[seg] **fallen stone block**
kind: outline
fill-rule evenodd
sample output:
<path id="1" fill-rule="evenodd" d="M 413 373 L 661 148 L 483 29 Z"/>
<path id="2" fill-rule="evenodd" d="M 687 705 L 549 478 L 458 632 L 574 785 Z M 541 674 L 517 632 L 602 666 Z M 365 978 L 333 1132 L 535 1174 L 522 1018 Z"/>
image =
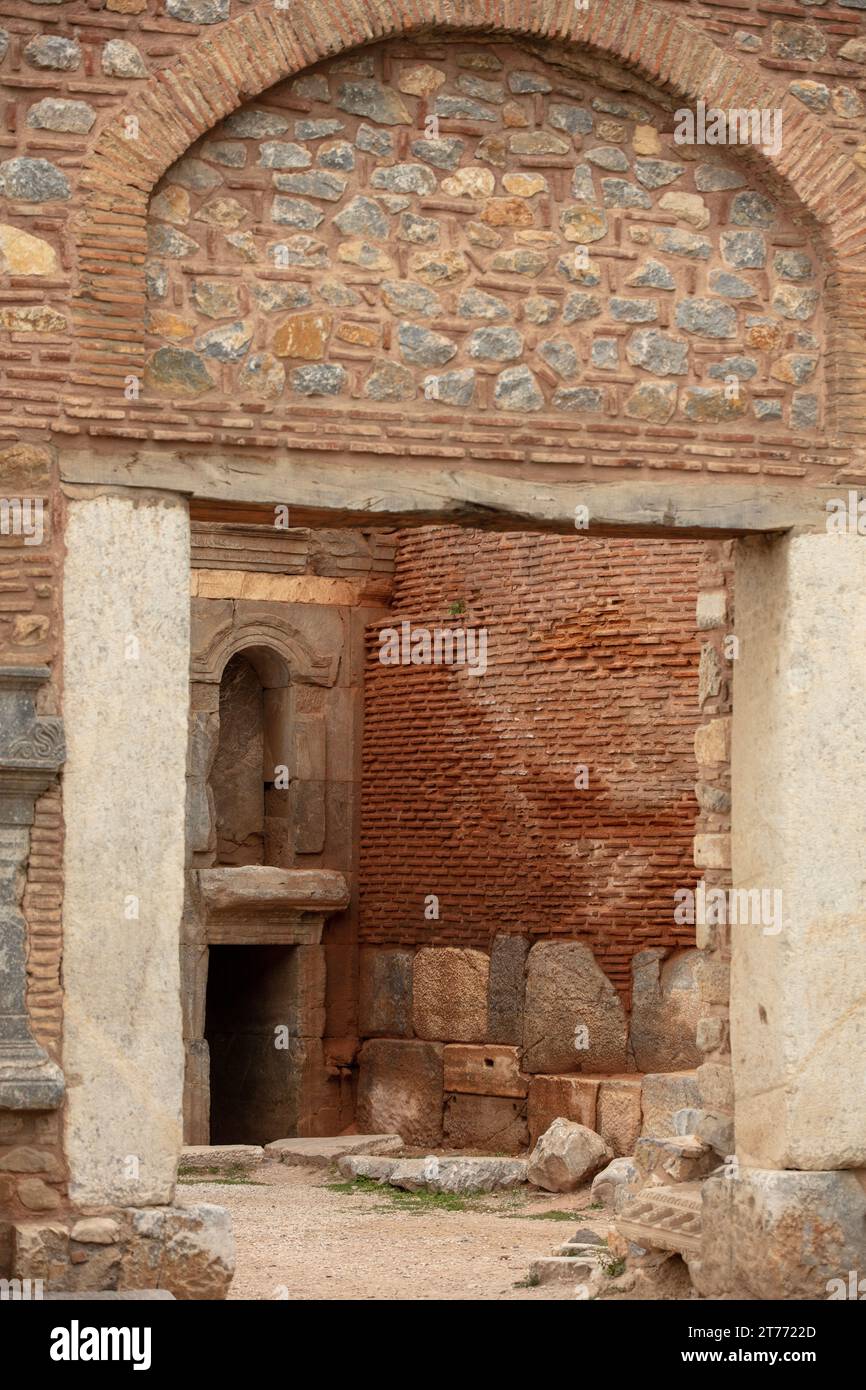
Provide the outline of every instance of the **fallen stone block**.
<path id="1" fill-rule="evenodd" d="M 382 1183 L 387 1183 L 393 1171 L 399 1160 L 394 1158 L 380 1157 L 368 1155 L 345 1155 L 338 1160 L 337 1165 L 339 1172 L 348 1179 L 365 1178 Z"/>
<path id="2" fill-rule="evenodd" d="M 564 1192 L 574 1190 L 591 1179 L 614 1155 L 598 1134 L 585 1126 L 558 1118 L 540 1138 L 528 1160 L 527 1177 L 530 1183 L 547 1191 Z"/>
<path id="3" fill-rule="evenodd" d="M 614 1206 L 617 1190 L 626 1188 L 638 1178 L 638 1171 L 631 1157 L 617 1157 L 599 1172 L 594 1179 L 591 1188 L 591 1197 L 593 1202 L 599 1202 L 608 1206 Z"/>
<path id="4" fill-rule="evenodd" d="M 186 1146 L 181 1151 L 179 1162 L 179 1170 L 193 1172 L 224 1172 L 236 1168 L 248 1169 L 260 1164 L 264 1158 L 264 1148 L 256 1145 L 214 1145 L 212 1146 Z"/>
<path id="5" fill-rule="evenodd" d="M 433 1192 L 464 1194 L 510 1189 L 526 1181 L 527 1165 L 525 1160 L 507 1158 L 469 1157 L 443 1157 L 429 1156 L 423 1159 L 402 1160 L 393 1169 L 388 1180 L 393 1185 L 409 1191 L 427 1190 Z"/>
<path id="6" fill-rule="evenodd" d="M 265 1146 L 265 1153 L 270 1158 L 291 1166 L 329 1167 L 343 1157 L 354 1154 L 375 1155 L 398 1153 L 403 1149 L 403 1141 L 399 1134 L 369 1134 L 319 1138 L 290 1138 L 273 1141 Z"/>

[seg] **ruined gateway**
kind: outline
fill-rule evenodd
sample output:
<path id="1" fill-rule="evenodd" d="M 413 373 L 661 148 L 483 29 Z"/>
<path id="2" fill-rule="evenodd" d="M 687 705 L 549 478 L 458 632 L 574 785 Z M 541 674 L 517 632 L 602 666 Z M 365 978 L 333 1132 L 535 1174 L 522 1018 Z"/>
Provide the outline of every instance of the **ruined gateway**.
<path id="1" fill-rule="evenodd" d="M 866 20 L 857 6 L 796 12 L 624 0 L 396 5 L 353 0 L 328 13 L 312 0 L 64 0 L 39 10 L 11 0 L 0 33 L 6 107 L 0 216 L 0 814 L 0 1279 L 42 1280 L 55 1291 L 166 1289 L 179 1298 L 225 1298 L 235 1265 L 230 1222 L 220 1205 L 184 1202 L 177 1167 L 286 1141 L 398 1135 L 384 1150 L 524 1157 L 555 1186 L 579 1141 L 586 1183 L 609 1162 L 610 1245 L 628 1263 L 675 1258 L 702 1298 L 817 1299 L 866 1263 L 866 885 L 864 459 L 866 243 Z M 760 113 L 739 142 L 710 137 L 706 112 Z"/>

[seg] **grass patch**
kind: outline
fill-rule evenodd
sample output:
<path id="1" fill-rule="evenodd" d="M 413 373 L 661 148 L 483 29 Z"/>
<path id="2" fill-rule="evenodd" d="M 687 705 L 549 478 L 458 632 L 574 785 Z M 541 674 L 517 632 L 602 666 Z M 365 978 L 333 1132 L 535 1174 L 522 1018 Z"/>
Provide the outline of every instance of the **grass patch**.
<path id="1" fill-rule="evenodd" d="M 541 1282 L 540 1278 L 537 1274 L 533 1273 L 522 1280 L 515 1283 L 513 1287 L 518 1288 L 531 1288 L 540 1286 Z"/>
<path id="2" fill-rule="evenodd" d="M 625 1272 L 626 1266 L 626 1259 L 621 1257 L 615 1258 L 611 1256 L 607 1258 L 599 1254 L 598 1259 L 599 1265 L 608 1278 L 615 1279 Z"/>
<path id="3" fill-rule="evenodd" d="M 546 1212 L 530 1213 L 525 1214 L 525 1219 L 530 1220 L 545 1220 L 574 1222 L 578 1219 L 579 1213 L 572 1211 L 567 1211 L 559 1209 L 554 1209 Z"/>
<path id="4" fill-rule="evenodd" d="M 248 1176 L 248 1170 L 238 1165 L 234 1165 L 226 1169 L 215 1167 L 200 1169 L 192 1169 L 180 1167 L 178 1171 L 178 1183 L 184 1185 L 189 1185 L 200 1183 L 219 1185 L 267 1185 L 257 1182 Z"/>
<path id="5" fill-rule="evenodd" d="M 419 1212 L 440 1210 L 485 1212 L 505 1216 L 517 1214 L 509 1211 L 503 1211 L 503 1206 L 512 1207 L 519 1205 L 526 1199 L 524 1194 L 511 1190 L 499 1193 L 477 1192 L 460 1193 L 434 1192 L 423 1189 L 416 1192 L 407 1191 L 363 1177 L 359 1177 L 352 1180 L 324 1184 L 328 1190 L 341 1195 L 376 1195 L 381 1201 L 372 1211 L 394 1210 L 409 1212 Z"/>

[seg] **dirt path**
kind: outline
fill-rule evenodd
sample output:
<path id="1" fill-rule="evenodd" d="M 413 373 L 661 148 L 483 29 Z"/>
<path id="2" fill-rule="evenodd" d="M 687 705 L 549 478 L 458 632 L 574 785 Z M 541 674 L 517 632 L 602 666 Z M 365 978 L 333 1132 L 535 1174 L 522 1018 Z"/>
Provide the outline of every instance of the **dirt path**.
<path id="1" fill-rule="evenodd" d="M 237 1243 L 237 1269 L 229 1299 L 354 1300 L 574 1300 L 574 1291 L 566 1285 L 516 1286 L 526 1279 L 533 1259 L 550 1254 L 581 1225 L 607 1235 L 610 1213 L 590 1207 L 589 1191 L 548 1197 L 526 1189 L 463 1200 L 463 1209 L 450 1209 L 426 1196 L 395 1195 L 393 1188 L 359 1191 L 325 1170 L 266 1165 L 247 1182 L 183 1182 L 182 1201 L 209 1201 L 229 1209 Z M 553 1212 L 569 1213 L 563 1220 L 548 1215 Z"/>

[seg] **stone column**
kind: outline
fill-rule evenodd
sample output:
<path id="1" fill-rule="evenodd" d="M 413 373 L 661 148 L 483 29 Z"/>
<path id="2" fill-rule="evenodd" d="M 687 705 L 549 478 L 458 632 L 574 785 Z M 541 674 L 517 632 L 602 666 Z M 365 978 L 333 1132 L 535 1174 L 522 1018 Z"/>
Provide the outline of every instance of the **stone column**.
<path id="1" fill-rule="evenodd" d="M 731 1038 L 734 1083 L 736 1161 L 729 1176 L 713 1178 L 704 1187 L 705 1250 L 702 1288 L 711 1295 L 725 1288 L 759 1297 L 827 1297 L 827 1280 L 846 1276 L 855 1256 L 862 1265 L 866 1193 L 853 1170 L 866 1168 L 866 787 L 866 542 L 860 537 L 815 534 L 739 542 L 735 586 L 739 653 L 734 672 L 732 759 L 732 877 L 734 890 L 753 890 L 751 920 L 732 925 Z M 767 891 L 760 912 L 754 889 Z"/>
<path id="2" fill-rule="evenodd" d="M 20 907 L 36 798 L 52 783 L 64 758 L 62 721 L 54 717 L 36 717 L 34 702 L 37 691 L 50 674 L 46 667 L 0 667 L 0 1109 L 35 1110 L 57 1109 L 64 1095 L 63 1073 L 31 1035 L 26 1005 L 26 926 Z"/>
<path id="3" fill-rule="evenodd" d="M 188 731 L 189 653 L 189 529 L 186 502 L 172 495 L 116 491 L 77 496 L 69 502 L 64 577 L 64 712 L 69 751 L 64 781 L 65 841 L 64 949 L 64 1062 L 70 1087 L 65 1128 L 71 1198 L 79 1204 L 149 1205 L 171 1202 L 180 1147 L 183 1062 L 179 968 L 180 926 L 183 902 L 185 774 Z"/>

